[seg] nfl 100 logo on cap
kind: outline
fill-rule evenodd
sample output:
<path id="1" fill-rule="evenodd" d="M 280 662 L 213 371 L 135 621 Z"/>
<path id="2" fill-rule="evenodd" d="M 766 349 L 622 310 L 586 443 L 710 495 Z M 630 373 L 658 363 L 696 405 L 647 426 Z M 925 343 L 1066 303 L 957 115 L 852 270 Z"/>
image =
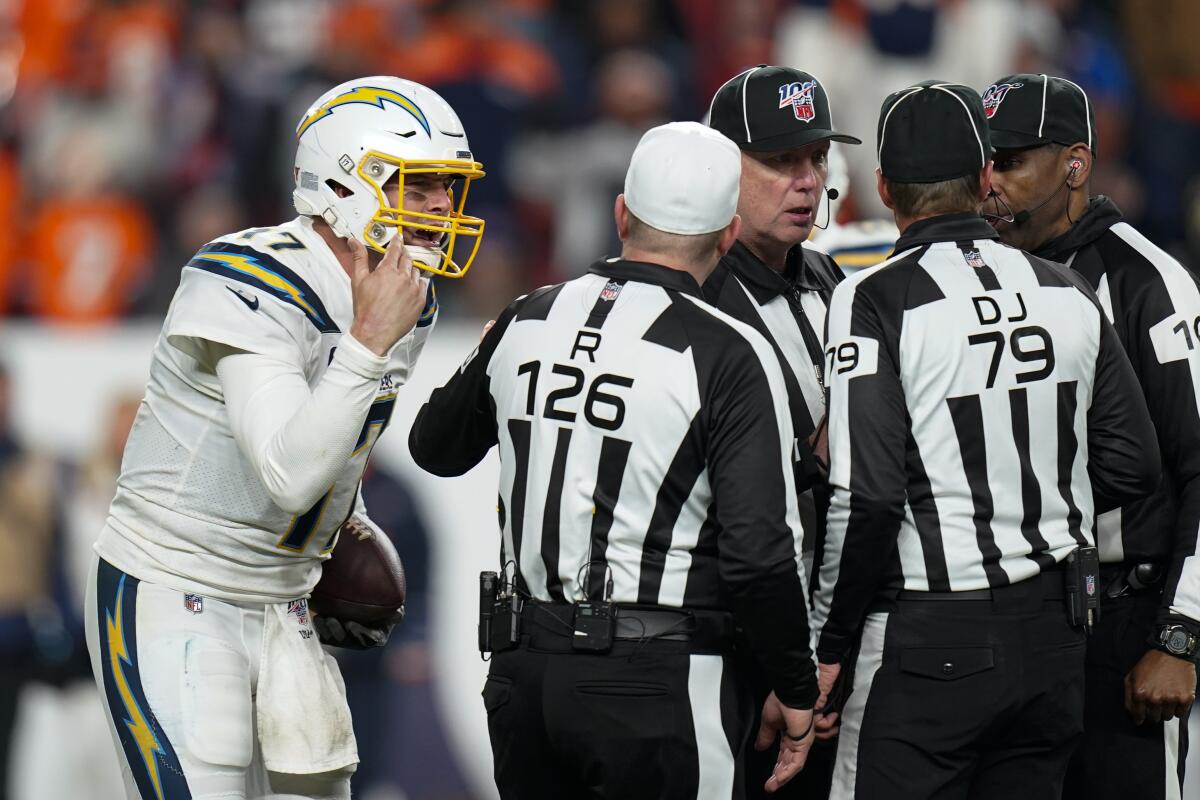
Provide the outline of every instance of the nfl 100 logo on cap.
<path id="1" fill-rule="evenodd" d="M 783 109 L 791 106 L 796 119 L 808 123 L 815 117 L 814 100 L 814 91 L 817 85 L 815 81 L 787 83 L 779 87 L 779 108 Z"/>
<path id="2" fill-rule="evenodd" d="M 993 117 L 1000 105 L 1011 90 L 1017 89 L 1025 84 L 1017 82 L 1012 83 L 1005 83 L 995 84 L 989 87 L 982 95 L 982 99 L 985 115 L 989 118 Z"/>
<path id="3" fill-rule="evenodd" d="M 819 81 L 811 74 L 789 67 L 760 65 L 734 75 L 715 93 L 709 111 L 709 125 L 737 144 L 742 150 L 763 152 L 798 148 L 824 140 L 861 144 L 861 140 L 835 130 L 828 98 Z"/>
<path id="4" fill-rule="evenodd" d="M 1080 142 L 1087 145 L 1095 153 L 1097 149 L 1094 116 L 1086 93 L 1079 85 L 1067 79 L 1043 74 L 1022 73 L 1001 77 L 983 92 L 982 99 L 994 146 L 1003 149 L 1023 149 L 1055 143 L 1067 146 Z"/>

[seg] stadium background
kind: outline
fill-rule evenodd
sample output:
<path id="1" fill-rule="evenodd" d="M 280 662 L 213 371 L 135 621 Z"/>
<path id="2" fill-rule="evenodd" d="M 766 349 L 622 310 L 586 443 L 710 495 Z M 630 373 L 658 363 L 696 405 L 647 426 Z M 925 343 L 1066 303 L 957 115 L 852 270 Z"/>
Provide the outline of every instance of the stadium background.
<path id="1" fill-rule="evenodd" d="M 873 181 L 875 115 L 885 94 L 921 78 L 941 77 L 981 89 L 1003 74 L 1022 70 L 1066 75 L 1087 88 L 1095 108 L 1101 153 L 1092 189 L 1112 196 L 1136 226 L 1191 267 L 1200 262 L 1200 4 L 1185 0 L 407 0 L 0 0 L 0 368 L 0 498 L 24 491 L 14 451 L 49 469 L 36 483 L 51 511 L 15 541 L 0 539 L 0 584 L 25 587 L 0 594 L 0 683 L 21 703 L 10 759 L 10 796 L 18 798 L 115 798 L 113 754 L 90 680 L 80 668 L 78 620 L 83 569 L 111 494 L 120 447 L 146 375 L 150 348 L 184 262 L 196 248 L 220 233 L 289 219 L 293 126 L 306 105 L 327 88 L 350 77 L 392 73 L 431 85 L 455 107 L 489 176 L 472 188 L 472 212 L 488 219 L 483 247 L 466 281 L 440 283 L 441 322 L 377 452 L 380 466 L 365 490 L 374 514 L 394 532 L 414 578 L 411 616 L 384 653 L 346 660 L 364 761 L 357 795 L 373 800 L 491 797 L 486 725 L 478 693 L 485 667 L 474 650 L 475 576 L 495 559 L 494 458 L 455 482 L 431 480 L 414 469 L 403 448 L 408 426 L 421 400 L 455 368 L 477 339 L 480 323 L 528 288 L 578 275 L 595 256 L 617 252 L 610 208 L 641 132 L 665 120 L 701 118 L 717 85 L 756 62 L 784 63 L 810 70 L 826 84 L 840 128 L 865 139 L 863 148 L 844 148 L 851 189 L 836 213 L 843 222 L 882 216 Z"/>

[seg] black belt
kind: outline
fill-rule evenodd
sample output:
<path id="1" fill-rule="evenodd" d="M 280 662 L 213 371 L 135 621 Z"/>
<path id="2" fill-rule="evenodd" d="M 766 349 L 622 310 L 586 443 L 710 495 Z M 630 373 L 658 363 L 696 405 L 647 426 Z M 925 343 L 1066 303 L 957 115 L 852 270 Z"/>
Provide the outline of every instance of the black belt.
<path id="1" fill-rule="evenodd" d="M 732 615 L 726 612 L 691 609 L 677 609 L 615 606 L 615 640 L 645 642 L 657 641 L 683 643 L 694 649 L 722 652 L 732 649 L 735 628 Z M 570 649 L 574 631 L 575 604 L 559 604 L 528 600 L 522 612 L 523 631 L 529 635 L 531 646 L 540 649 Z"/>
<path id="2" fill-rule="evenodd" d="M 992 601 L 1001 597 L 1007 592 L 1026 589 L 1030 581 L 1040 581 L 1042 585 L 1042 597 L 1046 600 L 1063 600 L 1065 595 L 1063 571 L 1056 567 L 1024 581 L 1008 586 L 975 590 L 944 592 L 931 592 L 912 590 L 900 590 L 885 594 L 880 598 L 882 602 L 935 602 Z"/>

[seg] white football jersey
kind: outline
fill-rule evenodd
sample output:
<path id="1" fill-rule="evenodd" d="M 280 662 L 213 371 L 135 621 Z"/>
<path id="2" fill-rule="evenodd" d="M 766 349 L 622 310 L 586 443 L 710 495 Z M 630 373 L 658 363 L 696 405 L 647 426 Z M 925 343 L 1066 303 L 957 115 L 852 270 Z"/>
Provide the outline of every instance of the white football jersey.
<path id="1" fill-rule="evenodd" d="M 205 246 L 186 265 L 153 353 L 150 380 L 125 449 L 117 492 L 96 549 L 103 559 L 138 578 L 188 592 L 242 602 L 278 602 L 306 596 L 320 576 L 320 565 L 332 549 L 338 528 L 351 512 L 370 450 L 390 419 L 398 387 L 407 380 L 438 314 L 432 282 L 421 319 L 396 347 L 351 456 L 331 489 L 304 514 L 290 514 L 277 507 L 233 436 L 211 352 L 213 343 L 271 356 L 301 368 L 311 388 L 321 379 L 354 315 L 350 278 L 305 216 L 284 224 L 227 235 Z"/>

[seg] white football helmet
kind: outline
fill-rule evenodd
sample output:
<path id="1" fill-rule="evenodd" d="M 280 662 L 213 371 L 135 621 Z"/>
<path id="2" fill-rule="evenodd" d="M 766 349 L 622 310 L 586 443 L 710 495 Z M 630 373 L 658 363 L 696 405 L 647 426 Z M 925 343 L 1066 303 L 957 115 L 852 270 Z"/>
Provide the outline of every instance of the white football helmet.
<path id="1" fill-rule="evenodd" d="M 339 236 L 356 238 L 368 247 L 382 253 L 400 228 L 423 232 L 429 246 L 407 245 L 415 266 L 437 275 L 463 277 L 477 253 L 485 220 L 463 214 L 471 181 L 485 176 L 481 164 L 474 160 L 456 112 L 435 92 L 421 84 L 389 76 L 373 76 L 346 82 L 325 93 L 308 109 L 297 128 L 294 204 L 300 214 L 322 217 Z M 404 210 L 405 177 L 418 174 L 442 174 L 456 179 L 450 191 L 451 207 L 443 214 Z M 382 187 L 395 175 L 399 181 L 398 207 L 391 206 Z M 461 247 L 466 257 L 455 260 L 456 247 Z M 339 197 L 335 184 L 349 194 Z"/>

